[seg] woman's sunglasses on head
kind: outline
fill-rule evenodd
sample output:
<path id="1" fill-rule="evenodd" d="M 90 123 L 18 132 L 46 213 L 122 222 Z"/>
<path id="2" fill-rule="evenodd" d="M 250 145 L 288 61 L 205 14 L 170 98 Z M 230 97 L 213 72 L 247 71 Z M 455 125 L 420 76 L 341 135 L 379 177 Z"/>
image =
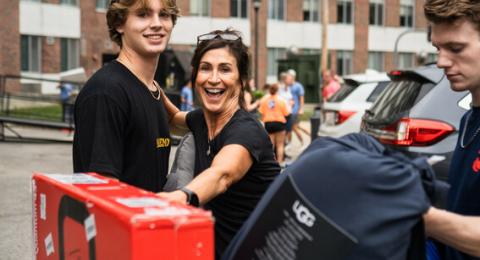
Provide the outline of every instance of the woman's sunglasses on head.
<path id="1" fill-rule="evenodd" d="M 218 38 L 228 41 L 235 41 L 241 39 L 241 37 L 235 34 L 231 33 L 225 33 L 221 32 L 223 33 L 209 33 L 201 35 L 197 37 L 197 46 L 202 42 L 212 40 Z"/>

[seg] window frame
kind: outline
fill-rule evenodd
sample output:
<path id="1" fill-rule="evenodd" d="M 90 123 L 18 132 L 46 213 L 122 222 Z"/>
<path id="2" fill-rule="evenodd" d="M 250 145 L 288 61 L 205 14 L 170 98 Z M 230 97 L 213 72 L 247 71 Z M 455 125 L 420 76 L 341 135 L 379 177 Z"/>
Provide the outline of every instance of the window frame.
<path id="1" fill-rule="evenodd" d="M 203 17 L 210 17 L 211 15 L 211 0 L 191 0 L 189 1 L 190 5 L 190 16 Z M 202 9 L 199 10 L 199 13 L 193 13 L 192 10 L 192 1 L 197 3 L 197 6 L 198 6 Z M 204 4 L 206 1 L 206 8 L 207 10 L 205 12 L 204 8 Z M 200 3 L 199 5 L 198 3 L 199 1 Z"/>
<path id="2" fill-rule="evenodd" d="M 337 3 L 337 23 L 340 24 L 353 24 L 354 20 L 354 1 L 350 0 L 338 0 Z M 339 13 L 339 10 L 340 6 L 342 9 L 342 14 L 340 17 Z M 350 14 L 348 14 L 348 4 L 350 4 Z M 340 19 L 340 18 L 343 18 L 341 22 Z"/>
<path id="3" fill-rule="evenodd" d="M 110 0 L 96 0 L 96 9 L 97 11 L 101 11 L 106 12 L 104 11 L 108 10 L 108 8 Z M 99 5 L 100 2 L 103 2 L 103 5 Z"/>
<path id="4" fill-rule="evenodd" d="M 336 70 L 337 74 L 341 76 L 352 74 L 353 70 L 353 52 L 348 50 L 337 50 L 336 53 L 336 64 L 337 62 Z"/>
<path id="5" fill-rule="evenodd" d="M 42 72 L 42 37 L 33 35 L 21 35 L 20 44 L 20 70 L 23 72 Z M 37 46 L 36 55 L 33 50 L 33 41 L 36 41 Z M 27 53 L 25 53 L 23 42 L 25 38 L 27 42 Z M 26 64 L 24 63 L 26 58 Z"/>
<path id="6" fill-rule="evenodd" d="M 79 3 L 78 0 L 60 0 L 59 3 L 61 5 L 67 5 L 74 6 L 78 6 Z"/>
<path id="7" fill-rule="evenodd" d="M 269 0 L 268 11 L 268 19 L 271 20 L 285 21 L 286 19 L 287 14 L 285 13 L 287 12 L 286 7 L 286 0 Z M 281 3 L 282 9 L 283 10 L 278 10 L 280 5 L 274 5 L 274 3 Z M 275 10 L 271 10 L 275 8 Z"/>
<path id="8" fill-rule="evenodd" d="M 61 38 L 60 49 L 60 70 L 63 71 L 67 71 L 71 69 L 74 69 L 80 66 L 80 41 L 79 39 L 71 38 Z M 72 48 L 74 44 L 76 48 L 74 51 L 74 53 L 72 53 Z"/>
<path id="9" fill-rule="evenodd" d="M 384 52 L 376 51 L 369 51 L 368 54 L 368 62 L 367 66 L 369 69 L 373 69 L 380 72 L 385 70 L 385 54 Z M 380 63 L 381 67 L 380 68 L 376 68 L 371 66 L 372 65 L 370 61 L 371 61 L 371 55 L 378 55 L 378 57 L 373 57 L 376 58 L 380 57 Z"/>
<path id="10" fill-rule="evenodd" d="M 230 17 L 236 18 L 239 19 L 248 19 L 249 15 L 248 16 L 249 6 L 249 0 L 230 0 Z M 235 16 L 234 13 L 234 8 L 235 4 L 232 2 L 236 2 L 236 10 L 237 14 Z M 243 3 L 245 3 L 245 9 L 243 9 Z M 245 12 L 244 16 L 243 17 L 243 12 Z"/>
<path id="11" fill-rule="evenodd" d="M 369 3 L 369 25 L 374 26 L 384 26 L 385 22 L 385 1 L 383 0 L 370 0 Z M 379 12 L 381 9 L 381 17 L 379 17 Z M 373 8 L 374 13 L 372 14 L 372 6 Z M 373 23 L 372 20 L 372 16 L 373 14 Z"/>
<path id="12" fill-rule="evenodd" d="M 278 73 L 278 60 L 281 59 L 285 59 L 287 56 L 287 49 L 285 48 L 267 48 L 267 76 L 273 76 L 277 77 Z M 272 52 L 273 53 L 273 57 L 271 57 Z"/>
<path id="13" fill-rule="evenodd" d="M 415 26 L 415 2 L 414 2 L 407 0 L 400 0 L 399 13 L 399 26 L 401 27 L 410 28 L 414 28 Z M 409 12 L 409 14 L 402 15 L 402 10 L 408 10 L 405 12 Z M 405 25 L 404 23 L 402 26 L 402 17 L 404 20 Z"/>
<path id="14" fill-rule="evenodd" d="M 303 16 L 303 21 L 306 22 L 319 22 L 320 20 L 320 1 L 316 0 L 303 0 L 302 12 Z M 308 10 L 305 9 L 305 6 L 308 2 Z M 306 19 L 306 13 L 308 13 L 308 19 Z M 315 8 L 315 4 L 316 6 L 316 11 Z M 315 14 L 316 12 L 316 16 L 315 18 Z"/>

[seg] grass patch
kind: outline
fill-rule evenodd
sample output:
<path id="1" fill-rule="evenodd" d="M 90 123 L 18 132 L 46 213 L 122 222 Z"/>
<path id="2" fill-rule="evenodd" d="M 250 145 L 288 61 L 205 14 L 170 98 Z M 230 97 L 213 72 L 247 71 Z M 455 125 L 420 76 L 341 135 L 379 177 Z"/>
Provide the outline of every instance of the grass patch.
<path id="1" fill-rule="evenodd" d="M 14 109 L 10 110 L 8 116 L 22 118 L 34 119 L 54 121 L 62 121 L 62 108 L 60 104 L 56 105 L 53 105 L 37 107 L 21 108 Z M 5 111 L 0 111 L 0 115 L 6 116 L 7 115 Z"/>
<path id="2" fill-rule="evenodd" d="M 299 120 L 302 121 L 309 121 L 311 116 L 313 115 L 313 111 L 311 110 L 304 110 L 304 113 L 303 114 L 299 116 Z"/>

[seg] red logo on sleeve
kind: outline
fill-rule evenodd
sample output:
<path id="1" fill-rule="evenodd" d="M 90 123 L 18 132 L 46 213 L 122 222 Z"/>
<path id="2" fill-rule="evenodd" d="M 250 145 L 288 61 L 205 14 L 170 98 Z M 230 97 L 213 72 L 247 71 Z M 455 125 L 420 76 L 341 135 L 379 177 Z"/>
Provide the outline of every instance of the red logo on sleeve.
<path id="1" fill-rule="evenodd" d="M 474 161 L 472 165 L 472 168 L 475 173 L 478 173 L 480 170 L 480 157 L 477 157 Z M 480 154 L 480 151 L 479 152 Z"/>

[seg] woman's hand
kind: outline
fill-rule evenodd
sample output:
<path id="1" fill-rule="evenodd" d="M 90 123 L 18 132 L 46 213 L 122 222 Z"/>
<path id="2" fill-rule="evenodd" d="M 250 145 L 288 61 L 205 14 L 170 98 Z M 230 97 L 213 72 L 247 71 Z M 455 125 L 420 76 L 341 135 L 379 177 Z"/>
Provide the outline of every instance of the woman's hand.
<path id="1" fill-rule="evenodd" d="M 186 205 L 187 203 L 187 195 L 183 192 L 179 190 L 175 190 L 177 191 L 169 192 L 163 192 L 157 193 L 157 197 L 158 196 L 167 200 L 177 202 L 181 204 Z"/>

